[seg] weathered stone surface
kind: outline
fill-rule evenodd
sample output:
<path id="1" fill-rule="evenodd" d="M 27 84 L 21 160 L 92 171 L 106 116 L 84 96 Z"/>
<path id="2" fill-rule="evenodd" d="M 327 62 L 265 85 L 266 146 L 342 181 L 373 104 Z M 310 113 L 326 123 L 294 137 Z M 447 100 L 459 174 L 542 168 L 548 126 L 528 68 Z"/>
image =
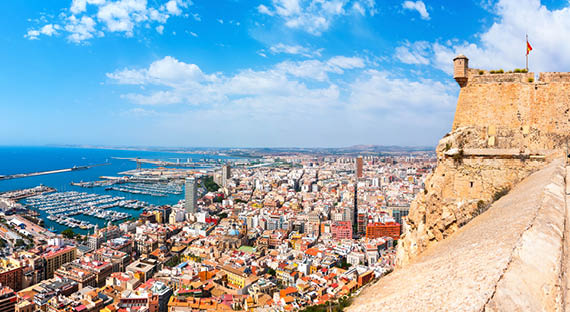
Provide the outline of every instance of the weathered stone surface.
<path id="1" fill-rule="evenodd" d="M 534 81 L 534 73 L 518 73 L 492 74 L 476 69 L 468 69 L 468 75 L 460 91 L 452 132 L 441 140 L 436 150 L 438 157 L 438 167 L 426 181 L 426 193 L 418 196 L 411 205 L 410 212 L 398 249 L 397 262 L 399 266 L 405 265 L 430 246 L 446 238 L 478 214 L 481 209 L 493 201 L 494 194 L 505 188 L 510 188 L 533 172 L 541 168 L 552 158 L 564 154 L 570 135 L 570 73 L 540 73 L 538 81 Z"/>
<path id="2" fill-rule="evenodd" d="M 555 311 L 562 309 L 564 289 L 561 285 L 561 265 L 563 257 L 563 236 L 566 207 L 564 178 L 566 174 L 563 161 L 557 160 L 519 183 L 508 194 L 497 201 L 485 212 L 455 232 L 452 236 L 428 249 L 412 263 L 397 270 L 363 292 L 348 309 L 348 311 Z"/>
<path id="3" fill-rule="evenodd" d="M 475 217 L 494 200 L 494 196 L 504 189 L 509 189 L 533 172 L 543 167 L 548 160 L 529 158 L 531 154 L 546 154 L 550 157 L 557 152 L 547 150 L 533 151 L 526 149 L 484 149 L 487 140 L 481 138 L 481 130 L 476 127 L 463 127 L 454 131 L 441 140 L 436 150 L 438 157 L 438 165 L 432 174 L 427 177 L 425 184 L 425 192 L 418 195 L 411 205 L 409 214 L 398 247 L 397 262 L 399 266 L 403 266 L 430 246 L 446 238 Z M 469 153 L 456 152 L 451 154 L 447 152 L 455 148 Z M 518 144 L 514 140 L 509 143 Z M 517 150 L 523 153 L 515 154 Z"/>

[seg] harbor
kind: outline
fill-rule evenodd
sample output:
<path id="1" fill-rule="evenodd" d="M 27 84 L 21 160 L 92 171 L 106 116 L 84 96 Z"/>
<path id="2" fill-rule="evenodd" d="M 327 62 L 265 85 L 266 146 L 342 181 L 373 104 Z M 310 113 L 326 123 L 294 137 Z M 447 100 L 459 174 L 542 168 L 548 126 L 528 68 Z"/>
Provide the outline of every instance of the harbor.
<path id="1" fill-rule="evenodd" d="M 49 147 L 20 147 L 7 149 L 1 154 L 5 162 L 0 162 L 0 176 L 15 176 L 28 171 L 47 174 L 37 175 L 31 174 L 26 178 L 0 179 L 0 213 L 34 215 L 44 221 L 44 227 L 58 233 L 71 227 L 76 233 L 85 234 L 93 230 L 93 224 L 103 228 L 109 221 L 117 224 L 129 219 L 138 217 L 146 208 L 177 204 L 183 197 L 185 179 L 190 176 L 199 176 L 215 169 L 217 163 L 226 163 L 230 157 L 195 154 L 185 154 L 182 159 L 180 153 L 144 151 Z M 44 210 L 26 205 L 36 195 L 48 196 L 52 194 L 82 194 L 83 198 L 71 199 L 75 196 L 68 196 L 71 202 L 61 206 L 45 206 Z M 157 167 L 158 163 L 136 163 L 136 158 L 168 162 L 172 164 L 184 162 L 199 163 L 193 169 L 191 165 L 176 167 Z M 50 168 L 69 168 L 55 174 Z M 199 162 L 211 164 L 210 168 L 201 168 Z M 96 207 L 86 210 L 91 202 Z M 121 199 L 107 202 L 110 198 Z"/>
<path id="2" fill-rule="evenodd" d="M 48 220 L 68 228 L 77 229 L 88 231 L 98 225 L 102 225 L 108 222 L 120 222 L 132 217 L 136 214 L 140 214 L 141 210 L 154 208 L 154 206 L 138 200 L 131 200 L 118 196 L 92 194 L 81 192 L 69 191 L 67 192 L 58 192 L 33 196 L 26 199 L 22 202 L 25 207 L 32 210 L 37 211 Z M 93 218 L 97 219 L 101 222 L 92 222 Z"/>

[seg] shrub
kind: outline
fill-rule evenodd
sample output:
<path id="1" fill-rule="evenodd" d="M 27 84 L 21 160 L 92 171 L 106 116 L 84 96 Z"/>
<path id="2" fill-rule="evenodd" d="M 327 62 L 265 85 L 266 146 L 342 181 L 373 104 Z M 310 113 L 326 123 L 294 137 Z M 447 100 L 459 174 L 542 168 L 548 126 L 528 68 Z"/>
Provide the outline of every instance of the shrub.
<path id="1" fill-rule="evenodd" d="M 504 73 L 504 70 L 503 69 L 499 69 L 497 72 L 498 73 L 502 73 L 500 74 Z"/>
<path id="2" fill-rule="evenodd" d="M 464 153 L 463 149 L 460 149 L 456 155 L 455 153 L 452 157 L 454 161 L 459 162 L 463 159 Z"/>
<path id="3" fill-rule="evenodd" d="M 494 74 L 497 72 L 494 70 L 490 70 L 490 74 Z"/>
<path id="4" fill-rule="evenodd" d="M 479 215 L 488 210 L 491 205 L 490 203 L 487 203 L 482 200 L 479 200 L 477 203 L 477 208 L 475 212 L 474 213 L 474 217 Z"/>
<path id="5" fill-rule="evenodd" d="M 515 71 L 513 72 L 518 73 L 522 73 L 522 70 L 518 68 L 517 68 L 513 70 Z"/>
<path id="6" fill-rule="evenodd" d="M 510 188 L 508 187 L 504 187 L 494 193 L 493 197 L 493 201 L 497 201 L 498 200 L 507 194 L 510 190 Z"/>
<path id="7" fill-rule="evenodd" d="M 478 74 L 479 72 L 479 75 L 483 75 L 484 73 L 484 71 L 483 70 L 479 70 Z"/>
<path id="8" fill-rule="evenodd" d="M 529 84 L 530 83 L 534 82 L 534 78 L 533 77 L 529 77 L 528 80 Z"/>
<path id="9" fill-rule="evenodd" d="M 526 69 L 521 69 L 521 72 L 524 73 L 528 73 L 528 69 L 524 68 Z"/>

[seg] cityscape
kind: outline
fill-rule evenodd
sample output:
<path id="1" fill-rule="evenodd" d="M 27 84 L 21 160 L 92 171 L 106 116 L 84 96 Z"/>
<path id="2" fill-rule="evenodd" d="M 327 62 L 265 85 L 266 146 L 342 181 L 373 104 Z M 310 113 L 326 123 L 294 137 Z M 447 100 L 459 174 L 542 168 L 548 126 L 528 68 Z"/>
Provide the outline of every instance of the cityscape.
<path id="1" fill-rule="evenodd" d="M 483 0 L 447 1 L 425 0 L 83 0 L 37 1 L 1 0 L 0 60 L 0 312 L 169 312 L 230 311 L 250 312 L 495 311 L 570 311 L 570 52 L 570 3 L 565 0 Z"/>
<path id="2" fill-rule="evenodd" d="M 129 160 L 134 169 L 93 181 L 70 182 L 78 191 L 62 191 L 43 185 L 0 193 L 2 256 L 0 282 L 17 293 L 17 310 L 38 309 L 45 311 L 82 306 L 92 311 L 120 309 L 163 311 L 297 309 L 342 301 L 393 270 L 396 244 L 400 236 L 402 220 L 408 214 L 411 200 L 423 189 L 423 181 L 437 163 L 432 151 L 390 151 L 381 156 L 340 154 L 318 155 L 308 152 L 269 152 L 264 155 L 256 152 L 255 158 L 237 158 L 204 168 L 201 159 L 163 161 L 149 168 L 141 165 L 159 161 L 139 158 Z M 176 195 L 179 201 L 172 205 L 153 205 L 153 199 Z M 102 195 L 91 192 L 98 189 L 103 192 L 121 192 L 124 196 Z M 143 195 L 148 201 L 128 199 L 131 194 Z M 15 176 L 10 179 L 24 179 L 28 177 Z M 52 223 L 60 224 L 56 231 Z"/>

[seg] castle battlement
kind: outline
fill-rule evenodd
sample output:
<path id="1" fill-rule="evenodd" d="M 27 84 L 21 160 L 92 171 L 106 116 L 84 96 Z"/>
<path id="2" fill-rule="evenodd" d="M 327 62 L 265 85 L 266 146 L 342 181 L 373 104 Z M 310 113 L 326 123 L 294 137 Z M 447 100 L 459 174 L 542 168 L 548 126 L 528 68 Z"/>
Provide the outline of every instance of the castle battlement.
<path id="1" fill-rule="evenodd" d="M 487 140 L 489 148 L 553 149 L 565 144 L 570 132 L 570 72 L 541 72 L 536 80 L 535 73 L 492 73 L 480 69 L 468 68 L 468 58 L 461 55 L 454 59 L 454 78 L 461 87 L 454 120 L 452 130 L 464 127 L 474 127 L 480 129 L 482 138 Z"/>
<path id="2" fill-rule="evenodd" d="M 540 84 L 549 83 L 570 83 L 570 72 L 543 72 L 539 73 L 538 80 L 535 80 L 535 73 L 531 72 L 497 72 L 469 67 L 468 63 L 469 59 L 463 55 L 459 55 L 453 60 L 454 64 L 454 78 L 462 89 L 470 84 L 507 83 Z"/>

